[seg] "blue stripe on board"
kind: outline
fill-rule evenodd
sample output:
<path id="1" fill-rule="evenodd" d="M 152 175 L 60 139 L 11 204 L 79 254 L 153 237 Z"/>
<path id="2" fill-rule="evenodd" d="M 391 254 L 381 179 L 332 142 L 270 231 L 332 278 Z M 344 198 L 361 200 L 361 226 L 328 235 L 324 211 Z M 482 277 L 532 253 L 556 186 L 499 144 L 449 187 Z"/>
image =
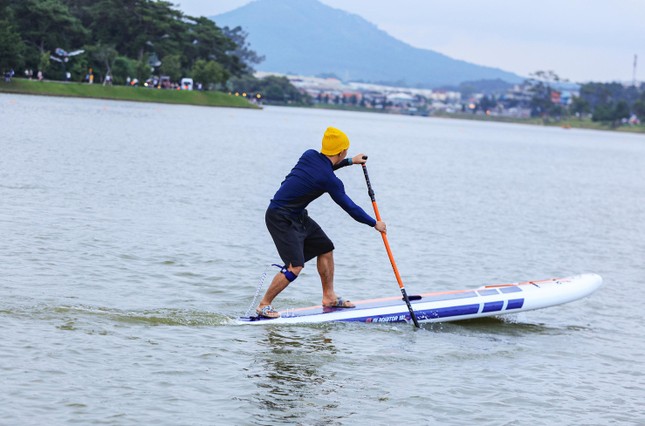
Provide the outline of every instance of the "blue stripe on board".
<path id="1" fill-rule="evenodd" d="M 502 293 L 509 293 L 522 292 L 522 290 L 520 287 L 516 286 L 511 286 L 509 287 L 501 287 L 500 289 Z"/>
<path id="2" fill-rule="evenodd" d="M 419 311 L 415 311 L 416 316 L 420 320 L 451 317 L 458 316 L 476 314 L 478 313 L 480 305 L 478 304 L 470 304 L 461 306 L 449 307 Z M 340 321 L 351 322 L 384 323 L 409 321 L 410 317 L 409 313 L 395 313 L 397 314 L 379 315 L 370 317 L 352 318 L 345 319 Z"/>
<path id="3" fill-rule="evenodd" d="M 436 315 L 428 318 L 434 318 L 438 317 L 440 318 L 465 315 L 474 314 L 478 313 L 480 305 L 478 304 L 472 304 L 470 305 L 460 306 L 454 307 L 450 307 L 435 309 L 429 311 L 434 314 L 436 313 Z M 421 313 L 426 313 L 428 311 L 424 311 Z"/>
<path id="4" fill-rule="evenodd" d="M 484 307 L 482 312 L 488 312 L 501 311 L 503 307 L 504 302 L 502 301 L 497 301 L 493 302 L 489 302 L 484 304 Z"/>
<path id="5" fill-rule="evenodd" d="M 478 290 L 477 293 L 481 296 L 486 296 L 495 295 L 499 294 L 497 290 L 495 289 L 487 289 L 485 290 Z"/>
<path id="6" fill-rule="evenodd" d="M 513 299 L 509 300 L 506 308 L 507 310 L 512 309 L 517 309 L 522 308 L 524 301 L 523 297 L 522 299 Z"/>

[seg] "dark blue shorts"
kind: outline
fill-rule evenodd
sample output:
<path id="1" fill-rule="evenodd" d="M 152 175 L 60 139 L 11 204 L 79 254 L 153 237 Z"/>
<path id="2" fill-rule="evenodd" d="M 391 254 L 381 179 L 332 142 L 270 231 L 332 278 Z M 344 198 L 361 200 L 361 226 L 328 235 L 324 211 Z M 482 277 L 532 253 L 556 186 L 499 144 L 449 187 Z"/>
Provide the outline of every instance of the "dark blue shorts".
<path id="1" fill-rule="evenodd" d="M 308 261 L 317 256 L 334 250 L 334 245 L 317 223 L 309 217 L 305 209 L 301 215 L 295 215 L 285 210 L 268 208 L 266 212 L 265 217 L 265 222 L 277 249 L 280 257 L 286 266 L 303 266 Z"/>

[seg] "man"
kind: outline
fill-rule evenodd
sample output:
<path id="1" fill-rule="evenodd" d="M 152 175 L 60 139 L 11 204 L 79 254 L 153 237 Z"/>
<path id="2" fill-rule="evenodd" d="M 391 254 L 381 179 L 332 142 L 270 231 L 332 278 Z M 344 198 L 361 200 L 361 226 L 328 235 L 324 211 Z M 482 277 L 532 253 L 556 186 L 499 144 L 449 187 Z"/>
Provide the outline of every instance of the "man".
<path id="1" fill-rule="evenodd" d="M 347 153 L 350 143 L 346 134 L 335 128 L 329 127 L 324 134 L 321 151 L 309 150 L 305 152 L 283 182 L 271 201 L 265 216 L 266 224 L 284 264 L 281 271 L 275 276 L 256 310 L 259 317 L 276 318 L 281 316 L 271 305 L 275 297 L 297 278 L 307 261 L 317 257 L 317 267 L 322 283 L 322 303 L 323 307 L 344 308 L 356 307 L 353 303 L 338 296 L 334 290 L 333 280 L 334 276 L 333 243 L 315 221 L 309 217 L 306 208 L 309 203 L 326 193 L 355 220 L 370 226 L 383 233 L 387 232 L 385 222 L 376 221 L 346 195 L 343 184 L 334 173 L 335 169 L 354 164 L 362 164 L 366 162 L 362 153 L 346 160 Z"/>

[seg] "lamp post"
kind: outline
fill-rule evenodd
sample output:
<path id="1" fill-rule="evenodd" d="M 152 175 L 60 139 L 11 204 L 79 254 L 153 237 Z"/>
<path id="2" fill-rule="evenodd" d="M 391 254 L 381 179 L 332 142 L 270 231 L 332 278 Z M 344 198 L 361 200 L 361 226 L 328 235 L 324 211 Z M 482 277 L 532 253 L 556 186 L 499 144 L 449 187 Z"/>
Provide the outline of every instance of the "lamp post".
<path id="1" fill-rule="evenodd" d="M 156 50 L 154 45 L 156 44 L 149 40 L 144 43 L 151 48 L 152 52 L 148 60 L 148 64 L 151 68 L 151 72 L 154 72 L 154 68 L 159 68 L 163 62 L 159 58 Z M 158 38 L 157 42 L 164 40 L 170 37 L 167 33 Z M 160 69 L 159 72 L 159 79 L 158 83 L 160 84 Z M 153 87 L 156 86 L 153 79 Z"/>
<path id="2" fill-rule="evenodd" d="M 66 82 L 67 80 L 66 64 L 70 58 L 81 54 L 85 52 L 85 50 L 81 49 L 70 52 L 68 52 L 61 48 L 55 48 L 55 55 L 50 55 L 50 59 L 57 62 L 61 63 L 63 67 L 63 77 Z"/>

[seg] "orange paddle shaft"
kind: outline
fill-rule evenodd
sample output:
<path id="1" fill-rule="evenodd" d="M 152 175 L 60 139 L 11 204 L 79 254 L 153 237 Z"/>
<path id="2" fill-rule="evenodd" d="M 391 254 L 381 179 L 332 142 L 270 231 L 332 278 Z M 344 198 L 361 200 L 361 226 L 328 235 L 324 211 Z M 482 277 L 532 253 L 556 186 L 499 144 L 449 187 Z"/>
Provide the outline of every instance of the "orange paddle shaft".
<path id="1" fill-rule="evenodd" d="M 388 242 L 387 236 L 385 233 L 381 233 L 387 253 L 404 300 L 408 308 L 415 327 L 419 328 L 419 323 L 412 307 L 401 278 Z M 371 199 L 377 221 L 381 221 L 381 218 L 375 198 L 374 192 L 371 185 L 366 165 L 362 163 L 362 166 L 368 189 L 368 193 Z M 362 158 L 366 160 L 367 156 Z"/>
<path id="2" fill-rule="evenodd" d="M 389 244 L 387 236 L 385 233 L 381 233 L 382 238 L 392 267 L 399 286 L 402 290 L 404 287 L 403 283 Z M 372 201 L 372 203 L 377 221 L 382 221 L 381 218 L 376 201 Z"/>

